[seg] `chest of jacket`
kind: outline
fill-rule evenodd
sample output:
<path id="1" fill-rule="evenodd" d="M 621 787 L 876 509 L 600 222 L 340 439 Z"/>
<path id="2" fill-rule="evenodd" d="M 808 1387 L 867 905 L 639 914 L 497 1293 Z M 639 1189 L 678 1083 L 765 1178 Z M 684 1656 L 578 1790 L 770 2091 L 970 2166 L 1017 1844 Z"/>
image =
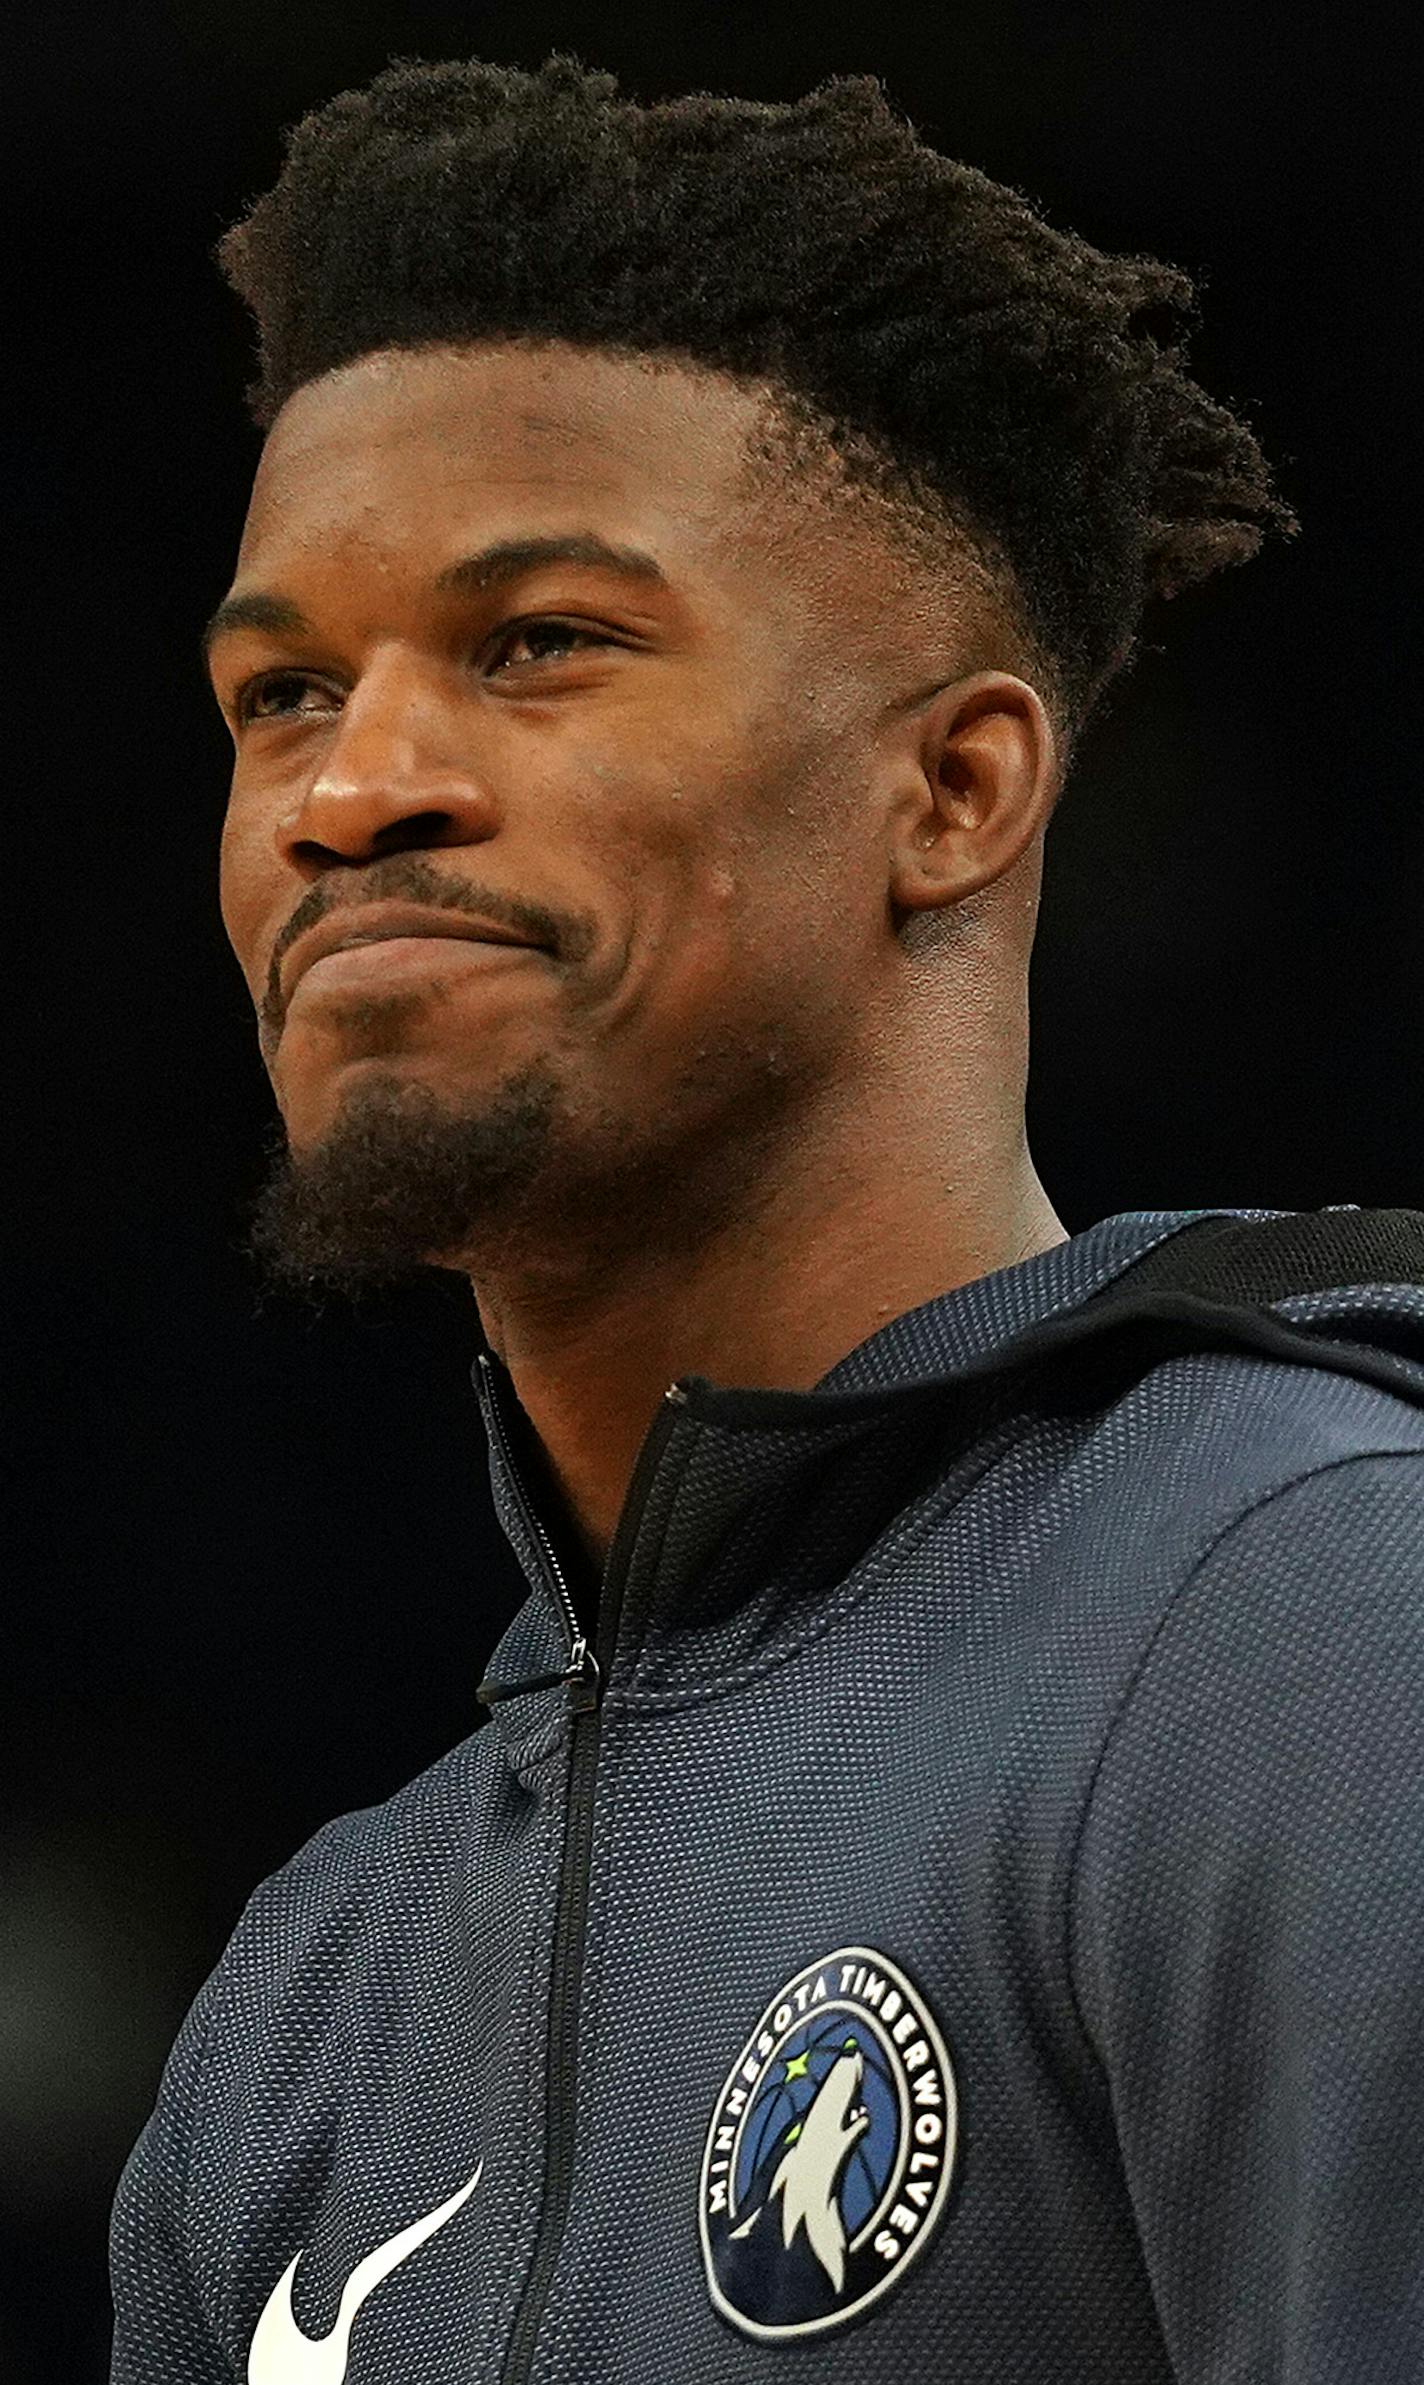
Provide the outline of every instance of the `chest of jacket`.
<path id="1" fill-rule="evenodd" d="M 1037 1584 L 1040 1560 L 956 1590 L 941 1547 L 929 1580 L 912 1566 L 848 1592 L 811 1632 L 710 1691 L 609 1692 L 599 1713 L 525 1730 L 516 1762 L 494 1728 L 473 1742 L 462 1783 L 413 1840 L 383 1850 L 348 1907 L 327 1917 L 263 2017 L 266 2041 L 296 2045 L 288 2095 L 249 2095 L 235 2160 L 241 2206 L 264 2215 L 233 2266 L 228 2336 L 237 2359 L 293 2254 L 303 2249 L 272 2339 L 286 2364 L 252 2371 L 252 2385 L 315 2385 L 312 2345 L 344 2343 L 348 2385 L 499 2385 L 744 2379 L 814 2360 L 817 2377 L 904 2378 L 941 2362 L 962 2379 L 1090 2374 L 1110 2330 L 1117 2380 L 1165 2378 L 1095 2062 L 1076 2028 L 1063 1948 L 1073 1841 L 1096 1742 L 1081 1664 L 1069 1665 L 1063 1634 L 1083 1632 Z M 1065 2344 L 1065 2314 L 1077 2311 L 1083 2337 Z"/>

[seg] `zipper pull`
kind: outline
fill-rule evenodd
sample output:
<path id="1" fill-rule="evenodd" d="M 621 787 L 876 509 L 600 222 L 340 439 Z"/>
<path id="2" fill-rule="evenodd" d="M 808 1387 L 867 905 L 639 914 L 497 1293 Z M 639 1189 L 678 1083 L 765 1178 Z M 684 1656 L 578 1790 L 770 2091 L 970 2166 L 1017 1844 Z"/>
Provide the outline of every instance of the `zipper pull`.
<path id="1" fill-rule="evenodd" d="M 560 1672 L 548 1672 L 507 1683 L 497 1683 L 488 1679 L 479 1682 L 475 1693 L 477 1702 L 489 1709 L 513 1697 L 532 1694 L 558 1686 L 568 1687 L 570 1707 L 573 1712 L 593 1712 L 599 1704 L 602 1684 L 600 1668 L 585 1635 L 575 1637 L 568 1666 Z"/>
<path id="2" fill-rule="evenodd" d="M 602 1685 L 600 1668 L 586 1636 L 580 1633 L 574 1638 L 569 1664 L 561 1678 L 568 1685 L 570 1710 L 575 1713 L 594 1711 L 599 1705 Z"/>

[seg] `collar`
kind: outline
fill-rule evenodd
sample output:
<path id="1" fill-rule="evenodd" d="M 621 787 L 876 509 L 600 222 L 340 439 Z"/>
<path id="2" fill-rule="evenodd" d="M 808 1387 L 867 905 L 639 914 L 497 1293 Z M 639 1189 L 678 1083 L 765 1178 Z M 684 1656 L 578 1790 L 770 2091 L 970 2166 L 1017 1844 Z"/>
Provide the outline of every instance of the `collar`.
<path id="1" fill-rule="evenodd" d="M 1119 1213 L 1045 1251 L 945 1292 L 893 1319 L 851 1350 L 810 1391 L 748 1390 L 689 1373 L 667 1388 L 636 1465 L 601 1588 L 616 1577 L 617 1638 L 598 1650 L 603 1690 L 638 1666 L 643 1682 L 657 1675 L 660 1652 L 674 1636 L 724 1678 L 785 1614 L 841 1580 L 929 1477 L 940 1482 L 955 1461 L 965 1468 L 965 1487 L 996 1449 L 994 1384 L 1013 1391 L 1004 1374 L 1007 1346 L 1086 1302 L 1157 1245 L 1204 1218 L 1266 1219 L 1288 1212 L 1222 1208 Z M 556 1692 L 580 1624 L 590 1621 L 566 1532 L 538 1489 L 537 1445 L 508 1371 L 480 1329 L 472 1374 L 486 1420 L 493 1505 L 532 1592 L 490 1662 L 491 1684 L 541 1680 L 543 1687 L 493 1706 L 502 1736 L 532 1752 L 559 1735 L 568 1702 Z"/>

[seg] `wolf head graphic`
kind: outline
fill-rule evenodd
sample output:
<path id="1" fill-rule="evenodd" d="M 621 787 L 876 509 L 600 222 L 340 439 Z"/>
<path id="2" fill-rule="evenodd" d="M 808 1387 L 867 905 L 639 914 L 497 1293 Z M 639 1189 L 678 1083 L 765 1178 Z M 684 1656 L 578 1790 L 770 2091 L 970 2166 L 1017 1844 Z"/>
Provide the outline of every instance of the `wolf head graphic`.
<path id="1" fill-rule="evenodd" d="M 788 2250 L 800 2228 L 837 2293 L 844 2287 L 846 2237 L 838 2199 L 839 2178 L 850 2152 L 870 2125 L 870 2116 L 858 2099 L 863 2076 L 863 2056 L 857 2051 L 838 2055 L 824 2077 L 791 2142 L 777 2164 L 766 2193 L 747 2218 L 729 2233 L 733 2239 L 744 2238 L 780 2197 L 782 2240 Z"/>

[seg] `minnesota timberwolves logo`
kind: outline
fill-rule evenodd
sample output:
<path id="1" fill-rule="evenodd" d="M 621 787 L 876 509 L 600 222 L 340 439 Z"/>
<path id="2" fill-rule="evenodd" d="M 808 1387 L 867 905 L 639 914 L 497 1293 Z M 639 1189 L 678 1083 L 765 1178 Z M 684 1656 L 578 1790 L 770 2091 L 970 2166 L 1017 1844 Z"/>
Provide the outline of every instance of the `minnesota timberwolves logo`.
<path id="1" fill-rule="evenodd" d="M 894 2284 L 925 2246 L 944 2208 L 954 2164 L 957 2104 L 950 2055 L 924 2001 L 899 1969 L 871 1948 L 844 1947 L 801 1970 L 774 1995 L 732 2065 L 711 2118 L 702 2165 L 699 2218 L 703 2253 L 713 2304 L 742 2331 L 762 2339 L 790 2339 L 829 2329 L 857 2315 Z"/>

